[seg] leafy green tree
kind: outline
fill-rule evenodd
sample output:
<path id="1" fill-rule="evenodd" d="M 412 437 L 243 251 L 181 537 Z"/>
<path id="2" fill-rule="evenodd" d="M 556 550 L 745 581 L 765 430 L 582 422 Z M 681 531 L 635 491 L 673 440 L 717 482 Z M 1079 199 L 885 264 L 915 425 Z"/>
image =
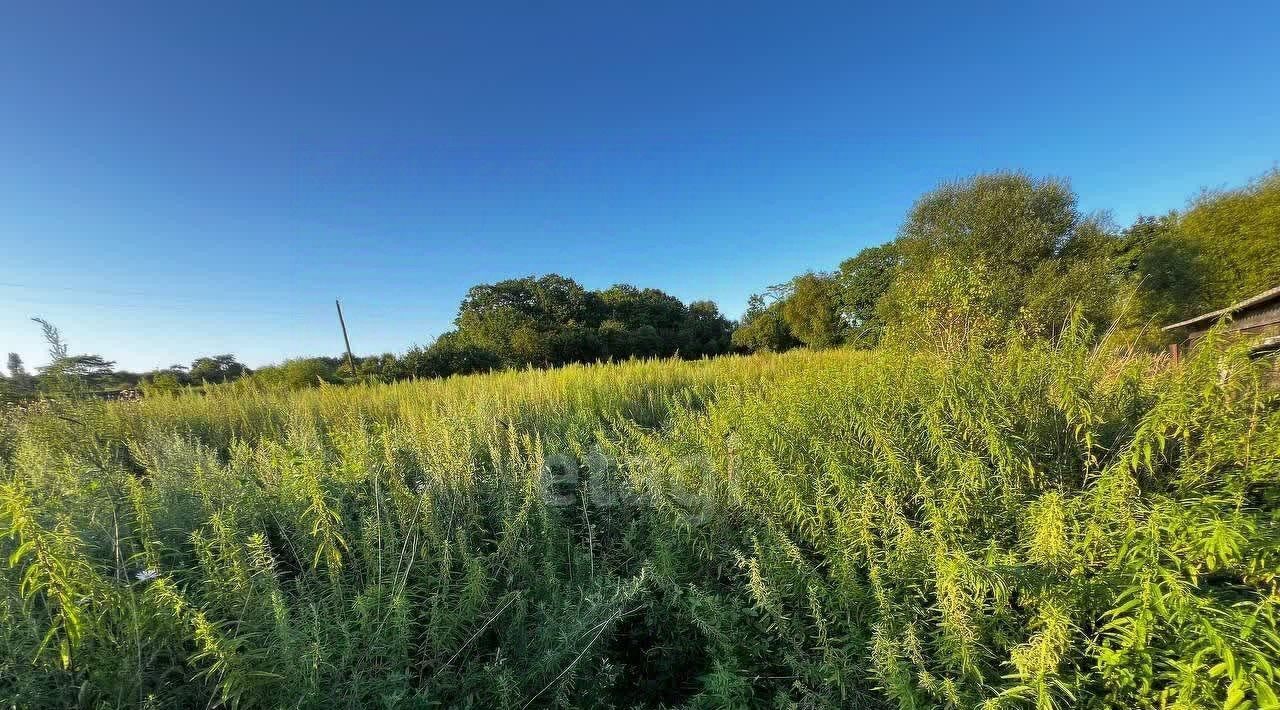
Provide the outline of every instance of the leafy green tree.
<path id="1" fill-rule="evenodd" d="M 747 352 L 757 352 L 762 351 L 781 352 L 797 346 L 801 343 L 793 335 L 782 314 L 782 300 L 775 300 L 771 303 L 766 303 L 765 296 L 760 294 L 753 294 L 748 301 L 748 305 L 741 322 L 731 335 L 732 347 Z"/>
<path id="2" fill-rule="evenodd" d="M 27 375 L 22 358 L 17 352 L 9 352 L 7 359 L 7 367 L 10 377 L 16 379 Z"/>
<path id="3" fill-rule="evenodd" d="M 422 378 L 445 377 L 455 374 L 469 374 L 499 369 L 505 364 L 501 356 L 495 352 L 470 342 L 455 330 L 442 335 L 430 346 L 425 348 L 417 347 L 412 348 L 401 358 L 404 371 L 408 376 Z"/>
<path id="4" fill-rule="evenodd" d="M 1131 318 L 1139 312 L 1134 286 L 1124 265 L 1124 240 L 1109 223 L 1097 218 L 1090 218 L 1081 221 L 1055 257 L 1044 261 L 1031 272 L 1023 287 L 1018 324 L 1025 333 L 1055 338 L 1076 314 L 1096 327 L 1105 327 L 1123 317 Z"/>
<path id="5" fill-rule="evenodd" d="M 149 373 L 149 377 L 153 379 L 156 375 L 163 374 L 167 374 L 172 376 L 180 385 L 185 386 L 192 384 L 189 375 L 189 367 L 180 363 L 176 363 L 164 368 Z"/>
<path id="6" fill-rule="evenodd" d="M 1133 292 L 1131 281 L 1126 281 L 1113 260 L 1098 257 L 1089 259 L 1047 261 L 1028 278 L 1019 315 L 1015 322 L 1024 333 L 1052 338 L 1058 336 L 1071 323 L 1072 317 L 1078 315 L 1097 328 L 1104 328 L 1115 321 L 1124 307 L 1137 308 L 1130 296 Z"/>
<path id="7" fill-rule="evenodd" d="M 791 294 L 782 302 L 782 315 L 791 333 L 804 344 L 816 348 L 832 347 L 841 343 L 847 326 L 841 316 L 837 288 L 832 276 L 810 272 L 797 277 L 792 282 Z"/>
<path id="8" fill-rule="evenodd" d="M 450 338 L 449 349 L 465 345 L 476 353 L 494 353 L 508 366 L 534 365 L 540 367 L 611 358 L 670 356 L 680 352 L 690 358 L 727 350 L 729 324 L 717 311 L 710 312 L 704 304 L 695 311 L 676 298 L 660 290 L 620 283 L 600 292 L 588 291 L 571 279 L 553 274 L 479 285 L 470 289 L 459 310 L 456 334 Z"/>
<path id="9" fill-rule="evenodd" d="M 603 339 L 597 328 L 576 324 L 561 328 L 554 332 L 548 342 L 551 361 L 560 364 L 575 362 L 591 362 L 603 359 L 606 355 Z"/>
<path id="10" fill-rule="evenodd" d="M 680 300 L 658 289 L 649 288 L 641 289 L 628 284 L 617 284 L 600 293 L 600 299 L 606 313 L 606 318 L 622 323 L 625 329 L 633 330 L 647 324 L 659 331 L 678 329 L 686 317 L 688 309 Z"/>
<path id="11" fill-rule="evenodd" d="M 842 262 L 834 278 L 840 313 L 858 341 L 873 345 L 878 341 L 883 328 L 883 321 L 876 311 L 876 304 L 888 289 L 901 264 L 901 254 L 896 244 L 891 243 L 863 249 L 855 256 Z"/>
<path id="12" fill-rule="evenodd" d="M 1187 300 L 1176 315 L 1189 316 L 1223 307 L 1273 287 L 1280 286 L 1280 169 L 1276 169 L 1237 189 L 1202 192 L 1177 220 L 1178 261 L 1194 263 L 1198 296 Z"/>
<path id="13" fill-rule="evenodd" d="M 586 290 L 574 280 L 555 274 L 506 280 L 493 284 L 483 284 L 472 287 L 461 304 L 457 321 L 458 327 L 482 329 L 493 319 L 498 319 L 498 324 L 503 324 L 512 319 L 545 330 L 564 323 L 590 323 L 600 315 L 598 296 Z"/>
<path id="14" fill-rule="evenodd" d="M 508 358 L 513 364 L 524 365 L 547 366 L 553 364 L 551 340 L 555 335 L 557 329 L 542 330 L 532 323 L 526 323 L 516 327 L 508 336 L 506 353 Z"/>
<path id="15" fill-rule="evenodd" d="M 680 326 L 677 338 L 680 354 L 687 358 L 698 358 L 717 355 L 729 352 L 733 329 L 731 322 L 722 315 L 714 302 L 705 300 L 692 302 L 688 308 L 688 313 Z"/>
<path id="16" fill-rule="evenodd" d="M 917 201 L 908 215 L 897 242 L 905 268 L 924 269 L 934 258 L 943 257 L 965 263 L 984 263 L 994 277 L 1018 285 L 1044 261 L 1053 258 L 1070 239 L 1080 222 L 1076 197 L 1066 182 L 1058 179 L 1035 179 L 1023 173 L 996 172 L 944 184 Z"/>
<path id="17" fill-rule="evenodd" d="M 605 319 L 597 329 L 598 337 L 605 358 L 612 358 L 625 359 L 633 352 L 632 343 L 632 334 L 622 322 L 614 319 Z"/>
<path id="18" fill-rule="evenodd" d="M 1054 179 L 1035 179 L 1023 173 L 998 172 L 944 184 L 916 201 L 901 230 L 896 244 L 902 255 L 902 272 L 912 272 L 911 281 L 935 296 L 954 287 L 957 265 L 968 264 L 988 275 L 996 285 L 984 301 L 997 319 L 1012 322 L 1019 314 L 1029 277 L 1046 262 L 1054 258 L 1070 240 L 1081 221 L 1076 205 L 1076 197 L 1065 181 Z M 946 281 L 930 287 L 923 284 L 921 275 L 937 271 Z"/>
<path id="19" fill-rule="evenodd" d="M 616 326 L 612 325 L 601 335 L 607 355 L 613 358 L 671 356 L 679 350 L 679 332 L 689 315 L 688 308 L 678 299 L 658 289 L 649 288 L 641 289 L 628 284 L 617 284 L 599 293 L 607 321 L 621 326 L 626 336 L 617 337 Z"/>
<path id="20" fill-rule="evenodd" d="M 183 385 L 175 373 L 168 371 L 159 371 L 143 380 L 141 384 L 143 392 L 146 396 L 173 395 L 181 391 Z"/>
<path id="21" fill-rule="evenodd" d="M 57 328 L 43 318 L 32 318 L 40 326 L 44 337 L 49 347 L 50 363 L 39 369 L 38 386 L 41 391 L 51 396 L 81 397 L 100 390 L 113 374 L 114 362 L 92 354 L 70 355 L 68 347 Z"/>
<path id="22" fill-rule="evenodd" d="M 1143 216 L 1122 233 L 1122 245 L 1118 258 L 1121 268 L 1125 269 L 1137 283 L 1140 308 L 1136 309 L 1139 316 L 1148 318 L 1156 324 L 1164 324 L 1209 310 L 1204 285 L 1206 277 L 1203 271 L 1205 263 L 1197 245 L 1188 241 L 1182 236 L 1176 214 L 1172 213 L 1159 218 Z"/>
<path id="23" fill-rule="evenodd" d="M 380 355 L 357 358 L 357 377 L 368 381 L 391 382 L 409 376 L 403 364 L 393 353 L 384 353 Z M 345 375 L 347 369 L 345 361 L 339 366 L 339 373 Z"/>
<path id="24" fill-rule="evenodd" d="M 1001 317 L 1001 304 L 1009 298 L 1001 292 L 1002 284 L 993 277 L 993 271 L 982 262 L 963 261 L 946 257 L 936 257 L 927 271 L 906 270 L 895 280 L 877 306 L 880 316 L 886 323 L 885 341 L 914 350 L 950 352 L 991 345 L 999 339 L 1007 320 Z"/>
<path id="25" fill-rule="evenodd" d="M 34 378 L 26 370 L 21 356 L 15 352 L 8 353 L 7 366 L 9 376 L 6 383 L 7 397 L 16 399 L 30 397 L 35 393 L 36 385 Z"/>
<path id="26" fill-rule="evenodd" d="M 113 375 L 114 361 L 107 360 L 97 355 L 84 354 L 65 357 L 39 369 L 41 373 L 40 382 L 43 390 L 49 394 L 82 395 L 100 391 Z"/>
<path id="27" fill-rule="evenodd" d="M 189 371 L 188 376 L 192 382 L 225 383 L 239 378 L 248 373 L 248 369 L 236 360 L 233 354 L 222 354 L 199 358 L 193 361 Z"/>
<path id="28" fill-rule="evenodd" d="M 288 359 L 278 364 L 261 368 L 252 374 L 254 380 L 268 387 L 292 390 L 300 390 L 324 384 L 335 384 L 341 381 L 337 373 L 337 358 L 312 357 Z"/>
<path id="29" fill-rule="evenodd" d="M 464 299 L 455 322 L 461 336 L 473 346 L 495 352 L 507 362 L 514 365 L 533 364 L 537 365 L 558 364 L 553 359 L 552 339 L 559 329 L 574 326 L 596 327 L 602 319 L 603 311 L 598 294 L 585 289 L 574 280 L 555 274 L 535 278 L 531 276 L 472 287 Z"/>
<path id="30" fill-rule="evenodd" d="M 1104 219 L 1079 215 L 1076 197 L 1064 180 L 1036 179 L 1022 173 L 994 173 L 946 184 L 918 200 L 909 215 L 895 244 L 902 257 L 889 304 L 881 303 L 876 309 L 888 326 L 938 335 L 939 329 L 970 334 L 964 342 L 978 342 L 990 337 L 988 324 L 1016 324 L 1025 332 L 1050 336 L 1058 332 L 1073 312 L 1079 312 L 1100 326 L 1116 318 L 1117 306 L 1133 290 L 1125 284 L 1121 263 L 1124 242 Z M 935 314 L 921 314 L 920 309 L 939 309 Z M 990 282 L 984 285 L 975 282 L 979 275 Z M 977 307 L 989 310 L 979 319 Z M 918 292 L 907 294 L 908 284 Z"/>
<path id="31" fill-rule="evenodd" d="M 664 339 L 661 332 L 652 325 L 644 324 L 630 332 L 630 356 L 645 358 L 650 357 L 666 357 L 674 352 L 668 346 L 668 341 Z"/>

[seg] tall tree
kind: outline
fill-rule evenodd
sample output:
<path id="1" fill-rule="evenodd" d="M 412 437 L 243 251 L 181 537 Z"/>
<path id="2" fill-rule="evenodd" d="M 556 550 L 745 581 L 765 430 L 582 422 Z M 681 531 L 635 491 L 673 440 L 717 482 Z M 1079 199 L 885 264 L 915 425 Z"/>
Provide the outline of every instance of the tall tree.
<path id="1" fill-rule="evenodd" d="M 36 384 L 34 378 L 26 371 L 22 359 L 18 353 L 12 352 L 8 354 L 7 365 L 9 376 L 6 382 L 6 395 L 10 398 L 22 398 L 29 397 L 35 393 Z"/>
<path id="2" fill-rule="evenodd" d="M 492 350 L 476 345 L 455 330 L 442 335 L 427 348 L 417 347 L 411 348 L 402 359 L 404 368 L 409 376 L 422 378 L 445 377 L 455 374 L 468 374 L 501 368 L 505 363 L 500 355 Z"/>
<path id="3" fill-rule="evenodd" d="M 528 277 L 474 286 L 468 292 L 461 305 L 455 322 L 460 336 L 474 345 L 497 353 L 511 364 L 553 364 L 551 341 L 556 331 L 569 326 L 597 327 L 604 317 L 599 295 L 585 289 L 574 280 L 555 274 L 541 277 Z"/>
<path id="4" fill-rule="evenodd" d="M 735 348 L 749 352 L 767 351 L 772 352 L 781 352 L 801 344 L 791 332 L 782 314 L 782 300 L 767 301 L 764 294 L 754 294 L 749 298 L 747 308 L 741 321 L 732 334 L 732 344 Z"/>
<path id="5" fill-rule="evenodd" d="M 896 244 L 891 243 L 862 249 L 857 255 L 842 262 L 838 271 L 834 276 L 837 299 L 841 315 L 851 329 L 855 340 L 874 345 L 879 339 L 883 326 L 883 320 L 876 311 L 876 304 L 888 289 L 901 264 L 901 254 Z"/>
<path id="6" fill-rule="evenodd" d="M 673 355 L 679 349 L 678 332 L 689 315 L 688 309 L 682 301 L 658 289 L 648 288 L 641 289 L 628 284 L 617 284 L 599 293 L 607 320 L 601 324 L 601 340 L 609 356 L 616 358 L 666 356 Z"/>
<path id="7" fill-rule="evenodd" d="M 679 353 L 687 358 L 697 358 L 722 354 L 731 348 L 732 323 L 721 314 L 715 303 L 706 300 L 692 302 L 688 308 L 688 313 L 678 332 Z"/>
<path id="8" fill-rule="evenodd" d="M 1079 265 L 1105 234 L 1101 220 L 1081 218 L 1075 195 L 1064 180 L 1034 178 L 1022 173 L 1003 172 L 980 175 L 961 181 L 946 183 L 916 201 L 895 242 L 902 256 L 898 278 L 890 289 L 891 297 L 876 308 L 889 327 L 913 328 L 930 334 L 951 324 L 982 336 L 965 341 L 986 340 L 989 323 L 1019 324 L 1033 332 L 1051 332 L 1076 302 L 1086 300 L 1080 287 L 1071 288 L 1071 280 L 1086 276 L 1090 278 L 1089 299 L 1105 288 L 1107 269 L 1101 264 Z"/>
<path id="9" fill-rule="evenodd" d="M 10 377 L 15 379 L 27 376 L 28 374 L 25 369 L 23 361 L 20 355 L 15 352 L 9 352 L 7 359 L 7 367 Z"/>
<path id="10" fill-rule="evenodd" d="M 1237 189 L 1204 192 L 1193 200 L 1189 208 L 1178 220 L 1178 231 L 1186 259 L 1195 259 L 1200 280 L 1198 303 L 1187 305 L 1180 315 L 1189 315 L 1222 307 L 1270 288 L 1280 286 L 1280 167 Z"/>
<path id="11" fill-rule="evenodd" d="M 817 348 L 830 347 L 841 343 L 847 328 L 841 315 L 836 286 L 832 276 L 810 272 L 793 279 L 791 294 L 782 303 L 782 315 L 790 331 L 804 344 Z"/>
<path id="12" fill-rule="evenodd" d="M 1069 240 L 1080 223 L 1076 197 L 1065 180 L 1037 179 L 1023 173 L 998 172 L 980 175 L 964 180 L 945 183 L 916 202 L 900 232 L 898 243 L 906 268 L 924 268 L 934 258 L 944 256 L 965 263 L 983 262 L 996 278 L 1014 279 L 1018 284 L 1042 262 L 1055 256 Z"/>
<path id="13" fill-rule="evenodd" d="M 92 354 L 70 355 L 68 346 L 55 326 L 41 318 L 32 318 L 40 326 L 44 337 L 49 346 L 50 364 L 39 368 L 39 388 L 47 394 L 58 396 L 80 397 L 98 390 L 112 377 L 114 362 Z"/>
<path id="14" fill-rule="evenodd" d="M 649 288 L 641 289 L 629 284 L 617 284 L 600 293 L 600 298 L 606 313 L 606 317 L 621 323 L 626 329 L 633 329 L 648 325 L 660 331 L 677 329 L 686 316 L 687 308 L 680 300 L 658 289 Z"/>
<path id="15" fill-rule="evenodd" d="M 1118 255 L 1119 266 L 1129 272 L 1137 284 L 1142 316 L 1152 319 L 1155 324 L 1165 324 L 1212 309 L 1207 306 L 1212 300 L 1206 297 L 1204 268 L 1206 264 L 1198 243 L 1187 240 L 1182 234 L 1177 213 L 1173 213 L 1160 217 L 1140 216 L 1122 235 L 1122 243 Z"/>
<path id="16" fill-rule="evenodd" d="M 984 262 L 966 262 L 943 256 L 932 259 L 929 271 L 905 270 L 893 283 L 876 307 L 888 325 L 885 340 L 917 350 L 950 351 L 986 346 L 995 343 L 1007 322 L 999 305 L 1007 301 L 1006 285 L 995 279 Z"/>
<path id="17" fill-rule="evenodd" d="M 192 382 L 199 383 L 203 382 L 216 383 L 223 383 L 237 379 L 248 373 L 248 369 L 231 354 L 222 354 L 198 358 L 194 360 L 188 372 L 188 376 Z"/>

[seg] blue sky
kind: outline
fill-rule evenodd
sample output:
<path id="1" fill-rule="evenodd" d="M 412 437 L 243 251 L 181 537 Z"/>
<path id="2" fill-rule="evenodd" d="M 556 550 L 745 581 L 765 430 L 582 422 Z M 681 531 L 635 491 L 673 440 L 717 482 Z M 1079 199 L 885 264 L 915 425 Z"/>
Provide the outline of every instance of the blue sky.
<path id="1" fill-rule="evenodd" d="M 228 351 L 252 365 L 342 349 L 331 300 L 341 296 L 357 352 L 401 351 L 445 331 L 470 284 L 556 271 L 597 289 L 619 281 L 658 287 L 685 299 L 711 298 L 736 318 L 750 293 L 808 269 L 829 269 L 861 247 L 890 239 L 914 199 L 944 179 L 1005 167 L 1070 178 L 1085 210 L 1110 209 L 1118 222 L 1179 207 L 1200 188 L 1238 185 L 1280 159 L 1280 4 L 1270 3 L 950 3 L 946 4 L 668 3 L 39 3 L 8 6 L 0 27 L 0 348 L 19 351 L 32 366 L 46 360 L 32 314 L 55 321 L 76 351 L 98 352 L 138 370 Z"/>

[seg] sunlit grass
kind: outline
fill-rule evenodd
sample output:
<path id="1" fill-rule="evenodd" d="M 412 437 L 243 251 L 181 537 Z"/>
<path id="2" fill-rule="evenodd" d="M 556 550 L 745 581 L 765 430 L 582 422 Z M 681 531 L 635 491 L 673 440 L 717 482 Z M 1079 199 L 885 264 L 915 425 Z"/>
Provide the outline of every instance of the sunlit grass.
<path id="1" fill-rule="evenodd" d="M 0 701 L 17 707 L 118 706 L 393 707 L 975 707 L 1208 707 L 1274 704 L 1280 539 L 1280 410 L 1258 364 L 1234 346 L 1209 344 L 1179 369 L 1160 358 L 1097 353 L 1071 334 L 1059 345 L 1013 343 L 1002 352 L 937 355 L 840 350 L 693 361 L 648 361 L 284 393 L 236 385 L 170 398 L 54 410 L 10 419 L 3 430 L 0 502 Z"/>

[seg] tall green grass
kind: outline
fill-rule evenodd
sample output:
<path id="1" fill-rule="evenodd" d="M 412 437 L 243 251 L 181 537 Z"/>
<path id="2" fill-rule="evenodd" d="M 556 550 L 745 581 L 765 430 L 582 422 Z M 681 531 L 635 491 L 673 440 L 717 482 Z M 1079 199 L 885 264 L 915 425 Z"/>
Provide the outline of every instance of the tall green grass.
<path id="1" fill-rule="evenodd" d="M 1013 342 L 1000 351 L 938 355 L 847 351 L 591 366 L 282 394 L 241 386 L 199 395 L 36 411 L 8 418 L 0 431 L 0 701 L 13 707 L 902 707 L 1275 707 L 1280 663 L 1280 398 L 1264 383 L 1269 365 L 1249 361 L 1240 347 L 1213 340 L 1176 368 L 1161 358 L 1099 352 L 1073 331 L 1056 344 Z"/>

